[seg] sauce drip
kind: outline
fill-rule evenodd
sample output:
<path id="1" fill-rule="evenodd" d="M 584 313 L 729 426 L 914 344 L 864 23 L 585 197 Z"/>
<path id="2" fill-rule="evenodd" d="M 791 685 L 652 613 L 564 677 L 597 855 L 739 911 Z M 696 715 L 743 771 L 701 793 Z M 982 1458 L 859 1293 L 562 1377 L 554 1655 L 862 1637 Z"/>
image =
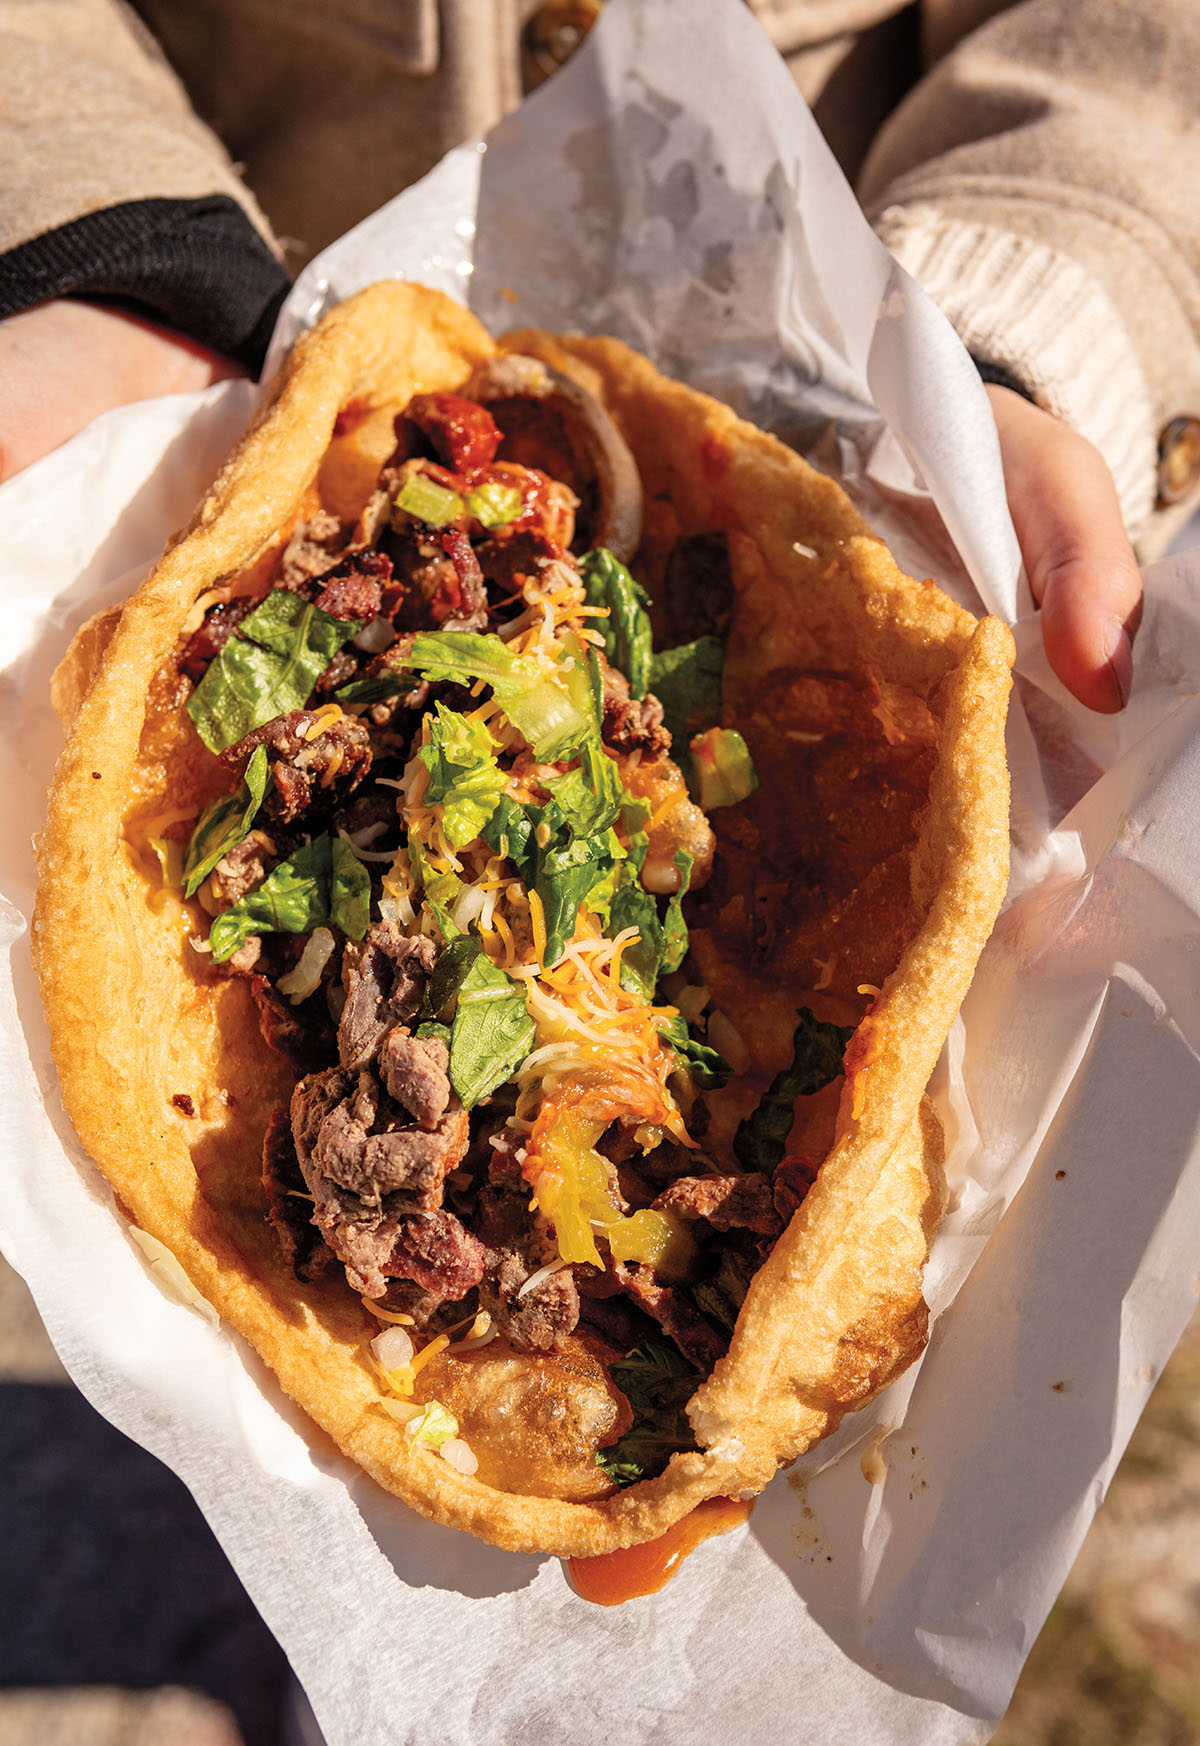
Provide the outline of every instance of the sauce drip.
<path id="1" fill-rule="evenodd" d="M 686 1556 L 706 1538 L 729 1531 L 749 1518 L 753 1503 L 719 1496 L 703 1502 L 661 1536 L 639 1545 L 591 1557 L 572 1557 L 566 1561 L 573 1586 L 580 1597 L 600 1605 L 617 1605 L 628 1599 L 661 1590 L 679 1568 Z"/>

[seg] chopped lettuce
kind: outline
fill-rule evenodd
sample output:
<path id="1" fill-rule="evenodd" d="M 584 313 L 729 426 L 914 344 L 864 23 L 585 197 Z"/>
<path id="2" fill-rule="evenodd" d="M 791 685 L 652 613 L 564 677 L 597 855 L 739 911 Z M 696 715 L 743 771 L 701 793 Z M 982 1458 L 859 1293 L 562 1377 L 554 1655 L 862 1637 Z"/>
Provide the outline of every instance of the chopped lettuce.
<path id="1" fill-rule="evenodd" d="M 642 699 L 650 687 L 652 662 L 652 636 L 648 613 L 649 597 L 623 564 L 608 549 L 600 547 L 586 554 L 580 561 L 579 569 L 589 604 L 608 609 L 608 619 L 596 622 L 603 636 L 607 659 L 627 677 L 632 697 Z"/>
<path id="2" fill-rule="evenodd" d="M 256 747 L 247 765 L 242 783 L 236 793 L 217 798 L 205 808 L 189 841 L 183 862 L 184 894 L 190 899 L 225 854 L 244 840 L 251 830 L 253 819 L 264 799 L 270 780 L 266 750 L 262 745 Z"/>
<path id="3" fill-rule="evenodd" d="M 547 673 L 532 656 L 515 653 L 496 635 L 465 632 L 434 632 L 418 634 L 403 662 L 429 679 L 468 684 L 483 679 L 512 723 L 530 745 L 539 761 L 554 762 L 572 753 L 595 726 L 591 687 L 586 664 L 567 656 L 558 663 L 558 673 Z"/>
<path id="4" fill-rule="evenodd" d="M 790 1067 L 778 1074 L 751 1116 L 742 1121 L 734 1134 L 733 1149 L 740 1163 L 748 1171 L 772 1173 L 783 1158 L 794 1118 L 796 1099 L 819 1091 L 843 1072 L 843 1056 L 854 1029 L 817 1020 L 809 1008 L 800 1008 L 793 1038 L 793 1059 Z"/>
<path id="5" fill-rule="evenodd" d="M 732 1075 L 732 1067 L 719 1052 L 691 1037 L 683 1014 L 676 1013 L 671 1020 L 660 1022 L 659 1029 L 663 1038 L 677 1054 L 696 1086 L 702 1089 L 716 1088 L 724 1084 Z"/>
<path id="6" fill-rule="evenodd" d="M 692 739 L 690 746 L 697 801 L 706 812 L 741 802 L 759 786 L 759 780 L 744 740 L 736 730 L 715 727 Z"/>
<path id="7" fill-rule="evenodd" d="M 407 843 L 411 868 L 441 928 L 444 938 L 451 939 L 458 931 L 449 920 L 448 911 L 454 906 L 463 890 L 462 883 L 454 872 L 439 873 L 431 867 L 419 837 L 415 830 L 409 829 Z"/>
<path id="8" fill-rule="evenodd" d="M 669 897 L 663 922 L 664 948 L 660 974 L 670 974 L 679 968 L 687 952 L 688 940 L 688 929 L 682 913 L 682 901 L 689 888 L 694 859 L 687 851 L 677 850 L 672 861 L 680 875 L 679 888 Z"/>
<path id="9" fill-rule="evenodd" d="M 442 809 L 442 822 L 448 842 L 456 849 L 477 838 L 494 813 L 502 795 L 505 778 L 495 757 L 495 744 L 486 726 L 446 707 L 440 700 L 429 723 L 429 742 L 416 753 L 430 774 L 424 796 L 425 804 L 439 804 Z"/>
<path id="10" fill-rule="evenodd" d="M 330 921 L 350 938 L 357 940 L 365 937 L 370 921 L 371 883 L 370 874 L 350 843 L 340 836 L 331 839 Z"/>
<path id="11" fill-rule="evenodd" d="M 458 520 L 462 516 L 464 505 L 462 496 L 422 473 L 414 472 L 405 479 L 394 500 L 395 506 L 427 526 L 441 527 Z"/>
<path id="12" fill-rule="evenodd" d="M 683 770 L 693 794 L 695 785 L 689 742 L 696 733 L 719 722 L 721 708 L 724 649 L 718 638 L 707 636 L 693 642 L 657 652 L 653 655 L 649 687 L 663 706 L 663 720 L 672 737 L 672 755 Z"/>
<path id="13" fill-rule="evenodd" d="M 652 1001 L 658 978 L 679 968 L 687 952 L 688 932 L 682 913 L 682 901 L 689 887 L 693 857 L 680 849 L 673 858 L 681 877 L 679 890 L 668 900 L 664 915 L 660 920 L 657 900 L 639 884 L 632 861 L 627 861 L 618 871 L 610 909 L 609 930 L 613 936 L 630 926 L 638 929 L 639 939 L 627 946 L 621 961 L 621 983 L 628 990 Z"/>
<path id="14" fill-rule="evenodd" d="M 506 486 L 492 479 L 476 487 L 467 494 L 466 505 L 469 512 L 483 527 L 488 529 L 510 523 L 522 513 L 522 494 L 517 486 Z"/>
<path id="15" fill-rule="evenodd" d="M 319 926 L 335 925 L 354 939 L 364 937 L 369 917 L 369 876 L 348 845 L 322 834 L 272 870 L 263 883 L 214 919 L 209 937 L 214 963 L 224 962 L 253 935 L 274 932 L 308 933 Z"/>
<path id="16" fill-rule="evenodd" d="M 451 1030 L 449 1077 L 465 1108 L 470 1109 L 512 1077 L 534 1045 L 536 1029 L 519 986 L 503 971 L 480 952 L 459 989 L 457 1008 Z"/>
<path id="17" fill-rule="evenodd" d="M 641 805 L 626 791 L 615 764 L 593 734 L 581 745 L 579 767 L 546 781 L 552 797 L 544 807 L 521 805 L 504 796 L 482 833 L 488 845 L 505 853 L 541 901 L 546 929 L 546 963 L 555 963 L 575 929 L 579 905 L 585 901 L 604 926 L 608 922 L 625 852 L 613 828 L 619 818 L 641 818 Z"/>
<path id="18" fill-rule="evenodd" d="M 523 992 L 507 973 L 489 961 L 476 937 L 460 934 L 453 938 L 439 957 L 426 991 L 425 1016 L 419 1035 L 442 1035 L 450 1051 L 449 1077 L 465 1108 L 470 1109 L 513 1075 L 534 1044 L 535 1026 L 527 1012 Z"/>
<path id="19" fill-rule="evenodd" d="M 693 1433 L 684 1408 L 702 1379 L 674 1348 L 651 1338 L 611 1365 L 610 1374 L 613 1382 L 626 1396 L 634 1416 L 632 1427 L 614 1445 L 596 1451 L 595 1462 L 618 1486 L 624 1487 L 660 1473 L 674 1453 L 695 1447 Z"/>
<path id="20" fill-rule="evenodd" d="M 439 1402 L 431 1401 L 418 1416 L 408 1421 L 404 1429 L 404 1437 L 413 1445 L 439 1449 L 443 1444 L 458 1436 L 458 1422 L 452 1413 Z"/>
<path id="21" fill-rule="evenodd" d="M 339 650 L 361 629 L 361 620 L 336 620 L 299 595 L 276 589 L 245 617 L 212 662 L 185 706 L 203 740 L 216 753 L 234 745 L 253 729 L 306 704 L 316 682 Z"/>

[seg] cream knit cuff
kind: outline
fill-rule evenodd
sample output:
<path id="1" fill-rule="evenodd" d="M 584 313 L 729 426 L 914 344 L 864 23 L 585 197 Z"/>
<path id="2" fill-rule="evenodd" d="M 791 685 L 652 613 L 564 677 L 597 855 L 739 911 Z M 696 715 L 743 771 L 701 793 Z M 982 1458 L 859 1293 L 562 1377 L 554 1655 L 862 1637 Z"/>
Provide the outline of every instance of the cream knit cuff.
<path id="1" fill-rule="evenodd" d="M 1129 333 L 1103 288 L 1074 259 L 1017 233 L 946 217 L 933 206 L 891 206 L 875 220 L 875 228 L 887 248 L 942 309 L 975 359 L 999 366 L 1021 382 L 1034 400 L 1089 439 L 1103 454 L 1113 474 L 1129 536 L 1133 541 L 1151 517 L 1156 492 L 1157 438 L 1149 390 Z"/>

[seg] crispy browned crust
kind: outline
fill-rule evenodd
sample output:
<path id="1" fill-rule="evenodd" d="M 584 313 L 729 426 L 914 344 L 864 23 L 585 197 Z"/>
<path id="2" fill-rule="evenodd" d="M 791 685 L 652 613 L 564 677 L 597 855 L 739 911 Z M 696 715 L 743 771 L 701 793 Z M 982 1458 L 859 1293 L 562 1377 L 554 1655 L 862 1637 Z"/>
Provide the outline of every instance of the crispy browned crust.
<path id="1" fill-rule="evenodd" d="M 538 352 L 598 390 L 636 452 L 654 517 L 676 530 L 728 532 L 739 596 L 726 669 L 731 719 L 760 705 L 765 672 L 848 675 L 892 711 L 920 708 L 931 778 L 885 877 L 830 888 L 790 945 L 796 963 L 813 942 L 842 967 L 829 995 L 845 1012 L 860 978 L 881 986 L 855 1038 L 832 1148 L 815 1186 L 751 1287 L 729 1352 L 690 1406 L 700 1450 L 675 1457 L 661 1477 L 592 1501 L 530 1495 L 460 1476 L 429 1449 L 406 1450 L 400 1427 L 383 1413 L 364 1347 L 374 1325 L 344 1284 L 299 1285 L 280 1258 L 264 1215 L 258 1163 L 266 1119 L 291 1090 L 288 1070 L 265 1048 L 243 986 L 197 968 L 189 907 L 162 888 L 144 842 L 154 810 L 198 804 L 217 781 L 175 694 L 160 681 L 190 607 L 202 592 L 253 567 L 277 546 L 312 493 L 347 517 L 359 506 L 391 444 L 391 416 L 416 390 L 457 387 L 493 343 L 471 316 L 432 291 L 388 282 L 349 299 L 298 344 L 267 405 L 185 530 L 125 610 L 105 649 L 96 641 L 61 685 L 74 722 L 56 774 L 40 850 L 34 950 L 68 1114 L 133 1221 L 170 1246 L 199 1290 L 276 1371 L 283 1386 L 345 1453 L 420 1512 L 509 1548 L 587 1555 L 657 1535 L 707 1496 L 751 1493 L 913 1360 L 926 1340 L 920 1273 L 942 1210 L 941 1133 L 922 1095 L 1002 898 L 1007 866 L 1007 782 L 1002 738 L 1012 640 L 997 621 L 976 622 L 932 586 L 904 578 L 837 486 L 719 404 L 669 381 L 616 342 L 516 335 L 514 348 Z M 870 824 L 850 781 L 828 824 L 845 836 Z M 763 998 L 764 1012 L 805 984 L 794 966 Z M 710 941 L 714 977 L 736 987 L 737 970 Z M 879 926 L 865 924 L 868 905 L 890 907 Z"/>

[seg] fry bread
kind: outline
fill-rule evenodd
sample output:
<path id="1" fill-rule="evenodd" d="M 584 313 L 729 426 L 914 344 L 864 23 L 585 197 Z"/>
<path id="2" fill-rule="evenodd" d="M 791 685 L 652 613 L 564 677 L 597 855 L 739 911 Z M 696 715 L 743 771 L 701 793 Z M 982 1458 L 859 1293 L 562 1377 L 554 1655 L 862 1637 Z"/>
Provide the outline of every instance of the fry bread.
<path id="1" fill-rule="evenodd" d="M 199 911 L 164 883 L 153 843 L 229 785 L 187 717 L 175 653 L 200 597 L 272 567 L 298 518 L 318 504 L 346 520 L 359 514 L 393 445 L 392 421 L 414 392 L 456 389 L 495 345 L 469 313 L 420 286 L 386 282 L 347 300 L 297 343 L 266 404 L 192 519 L 114 625 L 95 625 L 76 647 L 56 689 L 72 716 L 41 839 L 34 950 L 66 1106 L 82 1142 L 110 1180 L 123 1214 L 171 1249 L 191 1281 L 336 1446 L 419 1512 L 510 1549 L 589 1555 L 656 1536 L 706 1497 L 751 1494 L 914 1360 L 927 1338 L 921 1272 L 944 1206 L 941 1133 L 924 1091 L 993 922 L 1007 876 L 1007 784 L 1003 737 L 1012 640 L 999 622 L 977 622 L 930 583 L 905 578 L 837 485 L 719 403 L 667 379 L 617 341 L 517 334 L 502 343 L 576 378 L 605 404 L 635 455 L 646 497 L 646 537 L 635 567 L 657 599 L 667 553 L 679 535 L 726 535 L 736 597 L 726 649 L 723 718 L 746 736 L 762 782 L 748 802 L 714 818 L 719 844 L 713 898 L 692 930 L 692 957 L 744 1050 L 744 1073 L 713 1101 L 713 1140 L 725 1140 L 787 1060 L 796 1004 L 856 1027 L 844 1082 L 797 1119 L 819 1175 L 749 1288 L 729 1349 L 688 1406 L 697 1448 L 673 1456 L 662 1474 L 619 1491 L 598 1487 L 591 1452 L 611 1435 L 619 1407 L 594 1344 L 538 1356 L 494 1347 L 435 1359 L 421 1373 L 418 1398 L 447 1402 L 481 1456 L 478 1475 L 463 1476 L 384 1413 L 366 1342 L 378 1327 L 340 1277 L 302 1285 L 283 1260 L 267 1221 L 259 1164 L 270 1111 L 288 1100 L 296 1074 L 264 1045 L 244 980 L 218 973 L 189 945 Z M 763 895 L 749 886 L 764 850 L 795 869 L 792 881 Z"/>

